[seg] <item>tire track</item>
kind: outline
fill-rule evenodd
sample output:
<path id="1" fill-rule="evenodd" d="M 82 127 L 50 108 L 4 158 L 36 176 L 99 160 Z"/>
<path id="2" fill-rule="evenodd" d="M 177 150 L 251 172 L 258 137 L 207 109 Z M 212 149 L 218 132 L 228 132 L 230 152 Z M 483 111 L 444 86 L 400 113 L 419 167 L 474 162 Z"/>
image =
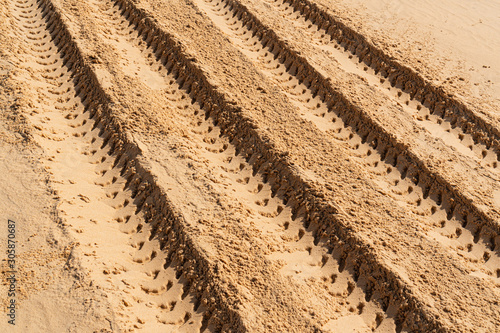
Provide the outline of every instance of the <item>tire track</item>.
<path id="1" fill-rule="evenodd" d="M 365 79 L 368 83 L 393 101 L 397 105 L 416 120 L 430 133 L 434 136 L 442 139 L 444 143 L 451 146 L 466 156 L 474 158 L 480 165 L 495 172 L 500 156 L 494 147 L 484 144 L 478 139 L 476 134 L 467 132 L 467 124 L 457 124 L 457 118 L 450 115 L 450 111 L 433 108 L 431 103 L 420 96 L 406 92 L 405 87 L 402 83 L 391 79 L 388 72 L 382 72 L 378 69 L 370 68 L 370 58 L 365 55 L 363 59 L 358 56 L 355 50 L 350 49 L 348 44 L 336 39 L 323 28 L 314 23 L 311 17 L 294 8 L 287 0 L 267 0 L 266 2 L 274 7 L 289 22 L 306 33 L 313 45 L 326 52 L 341 65 L 344 70 L 356 74 Z"/>
<path id="2" fill-rule="evenodd" d="M 87 84 L 85 74 L 75 74 L 75 55 L 67 38 L 67 33 L 50 6 L 44 1 L 26 0 L 12 0 L 12 11 L 22 33 L 31 49 L 41 85 L 48 87 L 41 91 L 30 120 L 38 131 L 37 140 L 50 156 L 43 163 L 49 169 L 56 187 L 60 203 L 59 209 L 80 244 L 83 252 L 82 261 L 94 281 L 107 291 L 119 295 L 120 304 L 114 304 L 124 329 L 131 331 L 137 330 L 216 331 L 222 326 L 217 320 L 212 320 L 213 310 L 208 310 L 206 297 L 193 290 L 204 290 L 200 281 L 196 281 L 186 271 L 193 270 L 180 253 L 185 246 L 180 239 L 178 230 L 169 226 L 162 233 L 160 222 L 171 220 L 172 214 L 162 215 L 152 199 L 157 196 L 135 171 L 138 167 L 105 121 L 96 101 L 100 99 L 93 86 Z M 139 297 L 128 296 L 133 289 L 143 291 Z M 128 259 L 122 261 L 123 253 L 128 253 Z"/>
<path id="3" fill-rule="evenodd" d="M 260 23 L 242 6 L 231 0 L 225 1 L 215 0 L 211 1 L 195 0 L 195 2 L 249 59 L 288 96 L 291 101 L 297 106 L 302 117 L 312 122 L 332 139 L 334 143 L 350 150 L 350 154 L 369 170 L 377 184 L 401 205 L 419 216 L 424 223 L 427 234 L 435 239 L 465 260 L 480 276 L 487 276 L 498 284 L 500 280 L 500 259 L 499 250 L 500 238 L 495 230 L 487 226 L 486 222 L 466 204 L 459 203 L 452 193 L 444 189 L 433 178 L 411 162 L 401 151 L 384 143 L 382 138 L 358 122 L 353 124 L 352 116 L 342 112 L 342 102 L 329 101 L 313 78 L 298 74 L 304 67 L 300 60 L 295 59 L 287 53 L 279 43 L 273 41 L 277 38 L 268 35 Z"/>
<path id="4" fill-rule="evenodd" d="M 337 219 L 328 204 L 324 205 L 319 198 L 322 194 L 308 188 L 308 182 L 295 172 L 293 166 L 275 150 L 274 146 L 261 139 L 258 133 L 252 129 L 253 122 L 245 118 L 237 108 L 230 106 L 234 102 L 226 101 L 225 96 L 208 82 L 204 72 L 182 49 L 182 42 L 160 28 L 149 12 L 126 0 L 117 1 L 125 12 L 124 17 L 137 28 L 146 44 L 154 49 L 156 58 L 172 70 L 180 85 L 217 124 L 246 159 L 253 160 L 257 169 L 268 176 L 267 180 L 275 191 L 283 191 L 283 199 L 293 207 L 304 207 L 304 218 L 307 224 L 318 224 L 318 233 L 331 236 L 330 241 L 341 243 L 340 267 L 347 267 L 352 271 L 354 280 L 362 285 L 369 295 L 376 295 L 381 301 L 383 309 L 396 308 L 395 324 L 397 332 L 408 328 L 429 330 L 442 327 L 439 320 L 431 318 L 421 307 L 423 302 L 410 291 L 412 287 L 398 277 L 363 246 L 357 246 L 365 241 L 344 228 L 347 226 Z M 313 72 L 311 80 L 317 80 L 319 87 L 315 86 L 315 93 L 323 99 L 330 95 L 328 102 L 338 107 L 354 129 L 368 123 L 363 129 L 363 139 L 380 131 L 359 111 L 337 93 L 329 91 L 324 82 Z M 412 166 L 411 156 L 401 156 L 401 147 L 382 135 L 378 142 L 381 149 L 385 150 L 384 154 L 400 162 L 404 161 L 409 169 L 413 168 L 414 177 L 424 184 L 443 192 L 449 189 L 447 185 L 442 185 L 443 180 L 432 175 L 419 173 L 428 170 L 417 161 L 418 168 Z M 444 195 L 442 200 L 453 204 L 453 208 L 459 204 L 469 208 L 467 199 L 455 200 Z M 347 112 L 347 110 L 362 119 L 352 118 Z M 292 55 L 287 61 L 294 65 L 295 59 Z M 267 42 L 281 44 L 270 37 Z M 280 57 L 291 54 L 282 50 Z M 254 28 L 259 26 L 252 21 Z M 256 34 L 261 36 L 262 32 L 257 31 Z M 303 71 L 299 77 L 304 78 Z M 458 279 L 466 278 L 456 275 Z M 472 206 L 471 211 L 476 214 Z M 306 62 L 303 67 L 308 67 Z"/>
<path id="5" fill-rule="evenodd" d="M 349 57 L 358 62 L 364 69 L 367 65 L 375 74 L 382 76 L 381 80 L 387 80 L 400 100 L 405 103 L 414 101 L 418 112 L 413 111 L 417 120 L 425 121 L 431 130 L 437 129 L 436 123 L 447 132 L 452 134 L 457 139 L 477 157 L 484 162 L 480 164 L 490 169 L 497 169 L 500 160 L 499 137 L 499 129 L 495 128 L 469 108 L 448 94 L 444 90 L 429 83 L 412 70 L 390 59 L 383 52 L 372 45 L 363 37 L 321 10 L 314 4 L 306 0 L 292 1 L 285 0 L 287 3 L 322 31 L 327 26 L 328 33 L 339 45 L 350 53 Z M 450 135 L 444 135 L 443 139 L 450 140 Z"/>
<path id="6" fill-rule="evenodd" d="M 142 41 L 150 47 L 156 57 L 174 77 L 176 83 L 185 93 L 189 102 L 195 101 L 204 114 L 201 121 L 206 118 L 214 123 L 200 123 L 199 140 L 207 139 L 206 145 L 200 145 L 200 149 L 205 150 L 207 154 L 227 154 L 231 146 L 224 147 L 224 140 L 234 146 L 234 156 L 241 156 L 251 167 L 251 174 L 256 175 L 258 179 L 248 177 L 248 184 L 254 184 L 259 189 L 259 176 L 263 176 L 261 192 L 266 184 L 270 185 L 271 199 L 266 196 L 250 197 L 247 205 L 255 208 L 252 214 L 254 224 L 268 214 L 279 214 L 274 218 L 280 218 L 289 205 L 292 216 L 305 221 L 302 228 L 312 232 L 315 237 L 313 244 L 321 247 L 324 241 L 338 263 L 337 271 L 348 271 L 352 279 L 344 289 L 345 281 L 339 285 L 338 293 L 350 292 L 352 280 L 365 292 L 365 300 L 377 300 L 388 313 L 396 313 L 387 320 L 382 320 L 381 325 L 390 324 L 393 317 L 397 332 L 409 327 L 429 330 L 444 327 L 442 321 L 432 317 L 432 312 L 425 308 L 428 304 L 412 292 L 417 289 L 411 286 L 372 252 L 366 250 L 366 242 L 357 238 L 355 231 L 347 230 L 349 225 L 337 220 L 329 205 L 315 201 L 317 197 L 314 189 L 309 190 L 307 180 L 303 180 L 284 159 L 276 155 L 251 127 L 252 122 L 241 118 L 236 109 L 225 103 L 224 96 L 206 81 L 201 70 L 189 60 L 180 48 L 183 44 L 159 30 L 145 12 L 138 10 L 130 1 L 118 1 L 126 10 L 124 15 L 141 37 Z M 132 154 L 120 145 L 124 139 L 120 135 L 119 127 L 109 129 L 109 120 L 101 123 L 107 133 L 112 133 L 109 140 L 116 150 L 125 160 L 124 175 L 134 195 L 143 199 L 137 203 L 151 227 L 152 234 L 160 239 L 160 246 L 165 243 L 174 253 L 172 258 L 177 258 L 180 264 L 176 268 L 182 270 L 192 286 L 189 290 L 208 290 L 206 285 L 198 284 L 196 278 L 201 277 L 210 280 L 210 270 L 199 269 L 195 264 L 201 260 L 192 250 L 197 248 L 196 244 L 191 244 L 179 226 L 181 217 L 165 202 L 164 194 L 155 189 L 154 180 L 136 163 L 125 157 Z M 317 248 L 304 248 L 301 242 L 307 235 L 293 226 L 288 225 L 293 241 L 280 243 L 284 248 L 270 249 L 270 259 L 274 260 L 290 251 L 303 252 L 305 256 L 318 252 Z M 214 305 L 221 309 L 226 305 L 217 300 L 206 302 L 214 313 L 209 314 L 210 321 L 220 328 L 222 319 L 226 330 L 234 328 L 234 320 L 224 319 L 224 315 L 229 316 L 226 309 L 221 310 L 219 319 L 215 321 Z M 297 263 L 284 257 L 283 274 L 291 273 L 298 282 L 310 272 L 295 272 Z M 245 166 L 239 172 L 240 164 L 236 163 L 225 175 L 236 173 L 243 182 L 228 181 L 220 185 L 234 186 L 245 185 Z M 286 205 L 281 211 L 272 199 L 273 192 Z M 189 106 L 179 111 L 187 110 L 186 122 L 195 121 L 188 111 L 195 112 Z M 210 133 L 217 131 L 224 133 L 221 140 L 210 138 Z M 148 256 L 156 258 L 148 248 L 145 255 L 138 256 L 140 260 L 149 260 Z M 359 312 L 354 298 L 347 311 Z M 99 90 L 96 80 L 90 80 L 90 89 Z M 264 233 L 280 237 L 278 232 L 262 229 Z M 361 309 L 361 315 L 371 314 L 369 307 Z M 326 323 L 325 329 L 334 328 L 335 322 Z M 104 116 L 98 109 L 95 112 L 98 118 Z M 105 97 L 90 95 L 98 101 Z M 439 266 L 453 268 L 451 259 L 448 265 Z M 277 226 L 281 229 L 286 229 L 284 223 Z M 181 98 L 176 93 L 170 99 Z M 312 272 L 322 265 L 312 266 Z M 172 235 L 170 239 L 159 235 Z M 104 115 L 109 114 L 110 110 L 105 110 Z M 313 255 L 315 260 L 319 260 L 319 256 Z M 85 68 L 87 75 L 92 72 Z M 444 258 L 439 250 L 437 254 Z M 455 275 L 461 282 L 461 276 Z M 374 326 L 378 324 L 376 316 Z M 327 278 L 326 285 L 331 285 Z M 303 251 L 295 251 L 297 247 Z M 446 295 L 451 296 L 448 289 Z M 193 269 L 198 275 L 192 274 Z"/>
<path id="7" fill-rule="evenodd" d="M 210 115 L 179 81 L 179 74 L 169 61 L 164 65 L 154 55 L 154 49 L 142 43 L 142 37 L 134 23 L 124 19 L 130 14 L 117 3 L 106 2 L 106 7 L 113 8 L 104 12 L 108 19 L 101 20 L 104 26 L 111 30 L 106 34 L 108 39 L 119 38 L 126 41 L 128 45 L 120 54 L 124 56 L 141 53 L 141 59 L 136 59 L 136 63 L 148 63 L 150 70 L 156 70 L 163 78 L 163 84 L 158 85 L 168 92 L 164 101 L 160 95 L 156 96 L 170 106 L 170 112 L 179 113 L 190 130 L 193 139 L 193 148 L 198 152 L 194 155 L 204 157 L 212 171 L 213 183 L 230 196 L 236 196 L 247 213 L 246 219 L 250 227 L 258 229 L 263 234 L 263 243 L 270 237 L 273 244 L 267 256 L 270 260 L 278 262 L 282 267 L 281 271 L 286 276 L 292 276 L 297 282 L 319 291 L 318 302 L 333 310 L 322 320 L 325 329 L 331 330 L 349 322 L 353 329 L 369 329 L 373 331 L 395 331 L 394 318 L 399 307 L 395 304 L 380 305 L 375 292 L 365 293 L 362 287 L 364 279 L 355 278 L 346 266 L 346 258 L 342 258 L 342 244 L 329 244 L 328 238 L 321 236 L 318 225 L 314 224 L 307 225 L 301 209 L 289 204 L 269 183 L 266 174 L 262 174 L 254 158 L 244 156 L 230 141 Z M 126 64 L 131 58 L 123 60 Z"/>

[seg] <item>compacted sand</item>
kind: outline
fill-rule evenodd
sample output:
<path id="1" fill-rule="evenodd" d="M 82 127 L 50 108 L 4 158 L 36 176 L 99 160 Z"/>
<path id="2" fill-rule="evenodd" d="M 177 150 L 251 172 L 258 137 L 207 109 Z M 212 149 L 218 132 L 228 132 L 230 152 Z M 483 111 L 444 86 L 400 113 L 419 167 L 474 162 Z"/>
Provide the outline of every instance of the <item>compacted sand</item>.
<path id="1" fill-rule="evenodd" d="M 283 0 L 0 0 L 0 238 L 2 277 L 0 297 L 2 308 L 0 332 L 500 332 L 500 74 L 500 3 L 496 1 L 434 1 Z M 9 239 L 15 238 L 15 263 L 8 260 Z M 15 312 L 7 307 L 15 301 Z"/>

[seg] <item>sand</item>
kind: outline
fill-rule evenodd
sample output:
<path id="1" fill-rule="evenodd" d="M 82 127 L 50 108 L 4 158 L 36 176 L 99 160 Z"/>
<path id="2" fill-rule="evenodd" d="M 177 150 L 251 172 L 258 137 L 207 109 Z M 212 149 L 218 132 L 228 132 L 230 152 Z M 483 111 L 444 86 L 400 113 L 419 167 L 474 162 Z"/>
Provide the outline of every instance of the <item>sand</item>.
<path id="1" fill-rule="evenodd" d="M 315 0 L 149 0 L 1 0 L 0 19 L 0 166 L 2 219 L 1 246 L 8 250 L 11 219 L 15 223 L 16 261 L 13 269 L 3 256 L 0 296 L 5 314 L 0 324 L 1 332 L 494 332 L 500 329 L 500 128 L 498 124 L 499 80 L 498 2 L 477 1 L 472 7 L 462 2 L 374 2 Z M 16 302 L 14 323 L 7 315 L 12 298 Z M 15 296 L 9 295 L 12 273 L 16 279 Z"/>

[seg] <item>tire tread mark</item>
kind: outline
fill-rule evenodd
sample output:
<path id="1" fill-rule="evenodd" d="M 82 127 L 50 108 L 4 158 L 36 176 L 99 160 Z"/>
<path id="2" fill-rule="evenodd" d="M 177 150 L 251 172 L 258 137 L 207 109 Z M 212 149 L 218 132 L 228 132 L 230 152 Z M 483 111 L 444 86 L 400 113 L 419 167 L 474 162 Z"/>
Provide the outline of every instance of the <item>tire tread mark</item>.
<path id="1" fill-rule="evenodd" d="M 156 185 L 154 176 L 137 162 L 138 148 L 127 136 L 109 108 L 109 100 L 69 32 L 58 11 L 49 0 L 29 0 L 25 1 L 13 0 L 14 13 L 18 8 L 27 8 L 37 13 L 26 18 L 18 14 L 19 22 L 36 17 L 41 23 L 36 27 L 25 27 L 24 35 L 29 42 L 34 56 L 44 58 L 52 48 L 45 44 L 52 43 L 55 47 L 53 52 L 58 54 L 62 61 L 56 66 L 52 63 L 38 62 L 47 69 L 46 73 L 61 72 L 59 76 L 41 75 L 47 82 L 60 86 L 70 85 L 60 91 L 48 89 L 47 98 L 56 99 L 54 110 L 69 111 L 63 118 L 67 120 L 68 132 L 74 131 L 75 137 L 88 140 L 91 148 L 82 154 L 91 156 L 101 178 L 98 182 L 104 187 L 110 199 L 109 204 L 118 211 L 117 222 L 124 223 L 124 232 L 132 234 L 140 244 L 135 260 L 137 262 L 151 262 L 162 258 L 156 250 L 146 250 L 145 243 L 154 248 L 156 243 L 167 259 L 163 269 L 175 272 L 173 280 L 180 281 L 182 298 L 191 297 L 198 308 L 210 309 L 203 314 L 204 330 L 218 331 L 224 322 L 231 321 L 236 329 L 243 327 L 241 320 L 235 312 L 224 305 L 214 283 L 217 279 L 209 261 L 184 229 L 185 222 L 182 215 L 168 200 L 160 188 Z M 51 36 L 42 42 L 33 42 L 29 37 L 29 32 L 44 28 Z M 149 293 L 157 294 L 163 287 L 153 283 L 143 289 Z M 164 323 L 181 325 L 190 320 L 192 315 L 188 313 L 180 313 L 183 319 L 180 323 L 173 323 L 168 320 Z M 117 192 L 111 191 L 118 185 L 126 187 Z M 128 197 L 128 193 L 134 193 L 134 199 Z M 76 99 L 80 100 L 74 105 L 70 104 Z M 140 203 L 140 198 L 148 198 Z M 110 174 L 115 174 L 112 178 L 108 179 Z M 137 204 L 135 213 L 131 212 Z M 52 130 L 54 135 L 66 133 L 57 133 Z M 134 178 L 127 184 L 126 180 Z M 58 141 L 62 140 L 54 137 Z"/>
<path id="2" fill-rule="evenodd" d="M 412 158 L 406 147 L 396 143 L 380 129 L 367 124 L 363 120 L 364 115 L 354 117 L 362 112 L 344 99 L 339 101 L 331 97 L 339 94 L 322 81 L 320 75 L 302 58 L 298 56 L 278 39 L 273 31 L 266 28 L 244 6 L 233 0 L 207 1 L 207 9 L 201 4 L 202 10 L 211 10 L 222 19 L 230 36 L 235 35 L 237 44 L 250 52 L 249 57 L 270 76 L 300 108 L 312 111 L 314 118 L 308 118 L 335 140 L 347 143 L 361 163 L 366 165 L 379 181 L 384 182 L 391 192 L 390 196 L 408 206 L 411 211 L 424 217 L 428 228 L 432 229 L 433 237 L 457 254 L 471 265 L 497 282 L 496 272 L 500 267 L 500 258 L 498 246 L 498 232 L 491 221 L 482 217 L 475 206 L 469 206 L 458 200 L 460 192 L 444 190 L 451 187 L 446 183 L 437 181 L 441 178 L 430 173 L 418 158 Z M 444 200 L 436 200 L 434 195 L 428 196 L 429 192 L 441 196 L 445 194 Z M 324 89 L 328 92 L 318 93 Z"/>
<path id="3" fill-rule="evenodd" d="M 371 262 L 365 267 L 369 267 L 372 274 L 382 280 L 388 281 L 384 288 L 389 288 L 376 293 L 382 295 L 386 295 L 387 304 L 413 304 L 408 307 L 415 310 L 407 317 L 416 318 L 425 326 L 435 328 L 440 327 L 439 322 L 427 317 L 425 312 L 419 310 L 419 301 L 410 295 L 406 295 L 404 303 L 399 303 L 399 295 L 393 295 L 393 290 L 406 290 L 390 270 L 376 263 L 377 261 L 359 245 L 363 242 L 357 242 L 357 236 L 344 229 L 341 221 L 338 221 L 332 209 L 319 203 L 314 199 L 316 195 L 293 170 L 284 156 L 280 155 L 274 155 L 276 149 L 269 143 L 262 142 L 249 120 L 240 117 L 240 113 L 238 109 L 225 102 L 224 96 L 208 82 L 202 70 L 184 54 L 181 48 L 182 42 L 160 28 L 150 17 L 148 13 L 128 0 L 115 0 L 127 20 L 134 25 L 148 46 L 153 48 L 155 54 L 166 67 L 168 71 L 173 73 L 174 77 L 182 88 L 187 90 L 205 112 L 206 117 L 212 117 L 221 130 L 235 146 L 237 153 L 247 159 L 255 158 L 253 169 L 269 175 L 267 179 L 275 190 L 282 186 L 287 190 L 281 195 L 285 204 L 292 198 L 303 198 L 296 202 L 297 206 L 308 207 L 304 213 L 305 225 L 314 224 L 321 226 L 320 231 L 338 240 L 340 244 L 349 244 L 350 251 L 357 254 L 358 261 L 356 267 L 360 267 L 362 261 Z M 398 328 L 402 325 L 408 313 L 402 310 L 397 312 L 396 319 Z M 313 94 L 324 99 L 329 95 L 326 89 L 321 90 L 315 85 Z M 333 94 L 346 109 L 351 109 L 347 101 L 337 94 Z M 277 42 L 267 38 L 266 42 L 277 44 Z M 262 32 L 255 32 L 254 35 L 262 36 Z M 285 52 L 280 52 L 280 56 L 284 56 Z M 381 268 L 374 272 L 374 267 Z M 264 164 L 266 169 L 260 169 Z M 252 26 L 259 26 L 253 22 Z M 322 212 L 322 214 L 312 212 Z"/>

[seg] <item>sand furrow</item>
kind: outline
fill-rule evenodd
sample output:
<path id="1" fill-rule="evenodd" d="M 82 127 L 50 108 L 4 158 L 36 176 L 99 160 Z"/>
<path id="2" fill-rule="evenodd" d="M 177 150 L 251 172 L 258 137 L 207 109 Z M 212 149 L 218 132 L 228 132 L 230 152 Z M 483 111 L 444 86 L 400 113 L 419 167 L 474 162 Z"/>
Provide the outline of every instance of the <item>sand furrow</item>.
<path id="1" fill-rule="evenodd" d="M 213 331 L 218 325 L 210 322 L 211 313 L 203 303 L 201 294 L 196 295 L 192 290 L 198 282 L 193 284 L 192 279 L 185 276 L 184 262 L 177 257 L 180 245 L 175 232 L 169 228 L 159 237 L 158 223 L 163 219 L 160 215 L 151 216 L 152 203 L 144 212 L 145 202 L 150 200 L 141 179 L 133 170 L 133 155 L 122 151 L 121 145 L 104 122 L 95 102 L 96 94 L 87 84 L 84 76 L 77 77 L 65 54 L 70 46 L 65 42 L 64 29 L 49 5 L 41 1 L 13 1 L 12 10 L 21 23 L 19 27 L 30 47 L 38 80 L 45 87 L 39 93 L 30 120 L 37 130 L 36 140 L 49 155 L 43 163 L 50 173 L 60 201 L 59 210 L 65 222 L 80 245 L 83 266 L 97 285 L 108 293 L 116 295 L 112 302 L 122 328 L 130 331 L 140 329 L 147 331 L 167 330 L 186 331 Z"/>
<path id="2" fill-rule="evenodd" d="M 0 0 L 9 4 L 7 16 L 12 22 L 12 35 L 23 40 L 19 55 L 25 62 L 13 79 L 26 84 L 25 97 L 10 109 L 27 117 L 30 134 L 46 154 L 41 163 L 51 176 L 48 180 L 58 203 L 54 213 L 76 244 L 65 263 L 75 274 L 86 274 L 92 286 L 108 297 L 110 331 L 177 332 L 398 332 L 493 331 L 499 326 L 500 230 L 494 207 L 482 199 L 498 196 L 493 184 L 497 166 L 496 128 L 419 76 L 385 56 L 362 37 L 339 23 L 308 0 L 255 2 L 244 0 L 88 0 Z M 470 173 L 487 186 L 490 196 L 475 188 L 468 190 L 454 168 Z M 421 150 L 428 143 L 430 154 Z"/>
<path id="3" fill-rule="evenodd" d="M 165 103 L 171 112 L 179 114 L 190 130 L 193 142 L 193 150 L 196 156 L 206 159 L 207 166 L 212 170 L 214 185 L 223 184 L 220 190 L 239 201 L 245 211 L 248 227 L 257 229 L 262 238 L 262 243 L 271 241 L 272 245 L 266 256 L 281 267 L 281 271 L 284 277 L 291 276 L 306 288 L 316 290 L 317 294 L 315 304 L 323 306 L 321 317 L 325 329 L 331 330 L 351 322 L 352 329 L 366 329 L 380 331 L 395 331 L 394 308 L 388 308 L 388 304 L 382 306 L 373 294 L 366 294 L 357 282 L 358 278 L 353 276 L 345 267 L 345 258 L 341 258 L 343 252 L 341 244 L 332 244 L 319 232 L 317 224 L 307 224 L 303 217 L 303 209 L 294 205 L 288 205 L 286 200 L 282 198 L 280 189 L 273 189 L 267 180 L 267 175 L 260 172 L 259 167 L 252 158 L 245 158 L 223 133 L 220 128 L 198 102 L 189 95 L 189 89 L 180 85 L 174 73 L 175 69 L 167 63 L 165 67 L 153 54 L 154 50 L 141 42 L 141 36 L 131 23 L 123 19 L 127 13 L 117 5 L 113 6 L 111 2 L 105 2 L 109 9 L 104 11 L 106 18 L 102 22 L 109 32 L 105 37 L 111 42 L 116 39 L 120 40 L 119 57 L 124 63 L 130 63 L 133 59 L 137 65 L 137 78 L 144 81 L 146 72 L 153 71 L 148 78 L 158 74 L 161 78 L 154 87 L 145 82 L 151 89 L 162 89 L 167 94 L 157 95 L 161 103 Z M 105 8 L 95 2 L 95 10 Z"/>
<path id="4" fill-rule="evenodd" d="M 333 57 L 347 69 L 367 79 L 368 83 L 376 86 L 393 97 L 403 104 L 403 109 L 411 114 L 425 127 L 432 133 L 465 154 L 470 150 L 484 167 L 496 169 L 500 158 L 498 141 L 499 137 L 498 129 L 483 119 L 476 110 L 472 110 L 454 97 L 447 94 L 440 88 L 433 85 L 411 69 L 402 65 L 385 55 L 383 51 L 374 46 L 364 37 L 337 20 L 313 2 L 306 0 L 270 0 L 273 6 L 282 12 L 285 17 L 308 31 L 312 35 L 316 45 L 331 52 Z M 349 60 L 356 66 L 348 65 Z"/>
<path id="5" fill-rule="evenodd" d="M 402 152 L 384 145 L 380 137 L 358 125 L 353 126 L 343 121 L 347 116 L 341 114 L 337 105 L 330 106 L 324 97 L 318 96 L 314 82 L 306 82 L 307 78 L 301 80 L 296 74 L 301 62 L 293 63 L 284 57 L 280 57 L 281 48 L 275 45 L 268 46 L 266 34 L 256 34 L 258 27 L 254 20 L 245 19 L 246 11 L 226 1 L 213 1 L 205 2 L 200 0 L 196 2 L 219 27 L 230 36 L 233 42 L 263 73 L 279 86 L 297 107 L 301 116 L 310 121 L 332 139 L 333 144 L 344 146 L 349 154 L 367 168 L 376 183 L 403 207 L 421 217 L 429 236 L 435 239 L 475 267 L 477 275 L 490 277 L 495 283 L 500 283 L 500 257 L 497 246 L 500 240 L 498 233 L 485 225 L 479 217 L 464 206 L 457 204 L 453 194 L 442 190 L 438 183 L 428 180 L 433 177 L 407 161 Z"/>
<path id="6" fill-rule="evenodd" d="M 498 147 L 486 144 L 484 140 L 480 140 L 481 133 L 475 133 L 474 129 L 477 125 L 471 128 L 468 122 L 459 122 L 452 110 L 437 106 L 435 102 L 421 94 L 411 90 L 412 81 L 394 78 L 389 72 L 383 71 L 370 61 L 375 55 L 366 52 L 360 53 L 339 37 L 338 40 L 321 25 L 316 24 L 311 16 L 293 6 L 289 1 L 275 0 L 265 1 L 270 4 L 290 22 L 307 34 L 316 49 L 328 52 L 332 60 L 337 62 L 348 72 L 356 74 L 363 78 L 368 83 L 389 98 L 405 112 L 409 114 L 432 135 L 443 140 L 444 143 L 451 146 L 464 155 L 473 157 L 481 166 L 493 170 L 497 169 L 500 158 Z"/>
<path id="7" fill-rule="evenodd" d="M 124 15 L 140 34 L 147 45 L 151 47 L 157 58 L 166 65 L 167 70 L 173 72 L 178 83 L 195 101 L 199 103 L 201 108 L 206 110 L 206 117 L 214 117 L 217 124 L 221 123 L 221 133 L 225 133 L 228 127 L 234 131 L 233 124 L 240 123 L 237 114 L 229 116 L 229 119 L 234 119 L 232 124 L 227 118 L 227 108 L 222 101 L 218 100 L 219 96 L 211 91 L 212 88 L 208 85 L 197 67 L 192 65 L 191 60 L 179 59 L 179 51 L 175 46 L 168 50 L 168 45 L 176 45 L 176 41 L 171 42 L 172 37 L 160 30 L 148 18 L 144 18 L 144 12 L 138 11 L 129 1 L 119 1 L 120 7 Z M 379 293 L 383 294 L 383 309 L 388 309 L 393 305 L 396 319 L 396 329 L 401 330 L 406 326 L 416 324 L 410 319 L 407 309 L 398 304 L 397 298 L 388 297 L 385 291 L 377 289 L 381 286 L 366 282 L 369 295 Z M 238 134 L 237 140 L 233 139 L 236 148 L 242 145 L 248 152 L 244 154 L 247 160 L 254 158 L 259 166 L 257 170 L 264 173 L 269 172 L 269 166 L 262 159 L 265 154 L 255 156 L 255 149 L 260 150 L 259 139 L 247 138 L 240 138 Z M 383 160 L 387 159 L 401 161 L 399 157 L 401 147 L 396 148 L 381 139 L 380 147 L 383 151 Z M 340 262 L 347 261 L 346 267 L 351 267 L 355 277 L 365 282 L 364 273 L 360 275 L 360 270 L 364 271 L 366 267 L 360 268 L 359 264 L 353 264 L 353 258 L 344 251 L 340 257 Z M 306 224 L 318 222 L 317 217 L 306 212 Z M 293 64 L 293 60 L 288 62 L 288 70 L 296 71 L 299 65 Z M 257 41 L 252 40 L 245 46 L 250 49 L 258 47 Z M 314 86 L 317 95 L 324 99 L 326 93 Z M 319 229 L 323 233 L 328 224 L 325 220 L 324 224 L 318 223 Z M 360 135 L 361 141 L 365 141 L 370 133 L 364 133 Z M 415 176 L 416 182 L 422 181 L 422 177 Z M 288 201 L 291 197 L 287 194 L 283 198 Z M 280 181 L 287 177 L 280 174 Z M 251 22 L 253 28 L 259 25 Z M 224 150 L 228 148 L 223 145 L 220 149 Z M 272 179 L 271 182 L 272 186 L 276 186 Z M 356 123 L 350 127 L 357 128 Z M 235 138 L 232 133 L 229 138 Z M 294 93 L 301 94 L 300 90 Z M 265 166 L 267 169 L 259 170 Z M 253 147 L 248 149 L 248 144 Z M 211 152 L 217 152 L 216 148 Z M 278 184 L 276 191 L 280 188 Z M 440 188 L 439 184 L 435 186 Z"/>

